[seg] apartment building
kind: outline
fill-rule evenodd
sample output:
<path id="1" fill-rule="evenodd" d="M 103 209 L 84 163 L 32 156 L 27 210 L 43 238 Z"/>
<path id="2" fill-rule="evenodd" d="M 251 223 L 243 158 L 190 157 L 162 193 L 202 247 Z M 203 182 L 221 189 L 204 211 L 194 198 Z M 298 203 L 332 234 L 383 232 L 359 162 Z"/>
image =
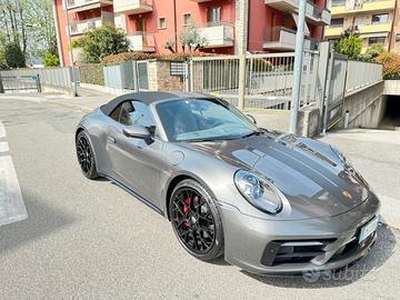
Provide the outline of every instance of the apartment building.
<path id="1" fill-rule="evenodd" d="M 70 65 L 66 12 L 69 16 L 71 39 L 79 38 L 86 31 L 107 24 L 112 24 L 126 31 L 131 44 L 131 50 L 154 53 L 169 53 L 165 46 L 169 42 L 173 42 L 177 51 L 181 52 L 182 48 L 179 42 L 179 37 L 182 31 L 190 22 L 194 22 L 200 33 L 207 42 L 200 51 L 206 52 L 228 54 L 239 54 L 246 51 L 259 52 L 293 51 L 295 47 L 295 37 L 297 26 L 298 0 L 53 0 L 58 37 L 60 48 L 60 55 L 63 65 Z M 324 26 L 330 24 L 330 13 L 326 6 L 326 0 L 311 0 L 307 2 L 306 15 L 306 41 L 305 46 L 311 49 L 316 47 L 316 42 L 323 38 Z"/>
<path id="2" fill-rule="evenodd" d="M 330 9 L 332 18 L 330 26 L 326 27 L 325 32 L 325 38 L 332 40 L 337 39 L 343 31 L 349 29 L 358 33 L 362 40 L 362 52 L 365 52 L 366 49 L 373 44 L 382 44 L 389 50 L 394 45 L 396 45 L 396 34 L 392 34 L 395 22 L 397 5 L 395 0 L 328 0 L 328 6 Z"/>

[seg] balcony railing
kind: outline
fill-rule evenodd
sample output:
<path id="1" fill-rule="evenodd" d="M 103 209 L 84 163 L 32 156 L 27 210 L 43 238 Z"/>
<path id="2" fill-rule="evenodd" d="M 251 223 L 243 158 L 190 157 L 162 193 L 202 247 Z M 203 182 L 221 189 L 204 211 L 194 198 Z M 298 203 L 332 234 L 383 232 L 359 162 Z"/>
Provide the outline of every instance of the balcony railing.
<path id="1" fill-rule="evenodd" d="M 278 27 L 267 28 L 266 31 L 265 38 L 263 46 L 264 49 L 283 50 L 294 50 L 296 45 L 296 31 L 282 26 L 276 26 Z M 317 41 L 309 38 L 305 38 L 304 43 L 304 48 L 310 50 L 314 50 L 317 46 Z"/>
<path id="2" fill-rule="evenodd" d="M 83 21 L 75 22 L 71 23 L 71 35 L 80 35 L 87 31 L 100 27 L 103 25 L 102 19 L 100 18 L 96 18 L 92 19 L 88 19 Z"/>
<path id="3" fill-rule="evenodd" d="M 151 0 L 114 0 L 113 4 L 113 8 L 115 13 L 122 13 L 126 15 L 128 15 L 144 13 L 153 11 L 153 1 Z"/>
<path id="4" fill-rule="evenodd" d="M 320 7 L 312 3 L 307 1 L 306 6 L 306 15 L 307 21 L 312 23 L 316 25 L 329 25 L 331 20 L 331 14 L 328 9 L 324 7 Z M 297 12 L 299 8 L 299 0 L 265 0 L 265 4 L 278 10 L 288 13 Z"/>
<path id="5" fill-rule="evenodd" d="M 130 48 L 132 51 L 149 52 L 154 52 L 155 50 L 155 41 L 153 33 L 147 32 L 134 32 L 130 34 L 127 37 L 130 42 Z"/>
<path id="6" fill-rule="evenodd" d="M 217 21 L 219 22 L 211 22 L 199 27 L 198 30 L 200 34 L 205 40 L 206 44 L 205 43 L 204 48 L 228 47 L 232 47 L 234 44 L 234 28 L 233 24 L 227 22 L 223 22 Z"/>
<path id="7" fill-rule="evenodd" d="M 345 1 L 333 4 L 331 2 L 331 15 L 337 16 L 340 15 L 344 15 L 350 13 L 355 13 L 376 12 L 383 11 L 394 10 L 396 4 L 396 0 L 358 0 L 353 2 L 349 1 Z"/>
<path id="8" fill-rule="evenodd" d="M 110 0 L 67 0 L 67 7 L 68 11 L 75 12 L 76 12 L 98 8 L 104 6 L 112 5 L 114 1 Z"/>
<path id="9" fill-rule="evenodd" d="M 108 12 L 101 12 L 101 17 L 71 22 L 70 28 L 71 30 L 71 35 L 81 35 L 88 31 L 92 29 L 98 28 L 104 25 L 109 24 L 113 24 L 114 22 L 113 14 Z"/>

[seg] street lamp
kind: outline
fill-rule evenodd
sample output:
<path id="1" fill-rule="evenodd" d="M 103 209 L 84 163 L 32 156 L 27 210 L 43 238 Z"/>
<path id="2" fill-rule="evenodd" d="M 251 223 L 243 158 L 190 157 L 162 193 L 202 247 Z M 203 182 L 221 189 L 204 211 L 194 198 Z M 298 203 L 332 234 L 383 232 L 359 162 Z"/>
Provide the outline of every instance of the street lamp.
<path id="1" fill-rule="evenodd" d="M 72 90 L 72 96 L 76 97 L 78 96 L 77 85 L 77 77 L 75 71 L 74 56 L 72 46 L 70 23 L 69 17 L 67 0 L 63 0 L 63 8 L 64 8 L 67 25 L 67 29 L 68 43 L 70 55 L 71 67 L 71 74 L 73 83 Z"/>

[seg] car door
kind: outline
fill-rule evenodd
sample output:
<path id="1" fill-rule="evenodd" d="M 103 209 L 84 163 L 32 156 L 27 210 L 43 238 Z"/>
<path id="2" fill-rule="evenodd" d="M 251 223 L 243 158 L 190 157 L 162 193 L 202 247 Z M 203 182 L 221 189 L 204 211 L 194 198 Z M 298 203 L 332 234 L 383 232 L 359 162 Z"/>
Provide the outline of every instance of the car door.
<path id="1" fill-rule="evenodd" d="M 123 184 L 154 204 L 158 207 L 160 207 L 161 190 L 160 185 L 160 173 L 168 168 L 165 157 L 162 155 L 163 141 L 158 138 L 155 127 L 154 122 L 147 104 L 139 101 L 129 100 L 120 104 L 110 116 L 115 121 L 107 127 L 107 149 L 112 166 L 114 177 Z M 151 141 L 147 141 L 139 138 L 126 137 L 123 133 L 124 126 L 134 125 L 133 124 L 144 126 L 154 133 Z"/>

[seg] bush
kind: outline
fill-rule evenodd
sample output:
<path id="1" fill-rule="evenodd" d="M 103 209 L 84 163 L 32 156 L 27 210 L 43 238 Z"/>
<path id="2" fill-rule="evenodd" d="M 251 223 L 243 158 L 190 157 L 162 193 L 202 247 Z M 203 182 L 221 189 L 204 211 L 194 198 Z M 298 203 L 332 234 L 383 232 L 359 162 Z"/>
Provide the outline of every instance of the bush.
<path id="1" fill-rule="evenodd" d="M 78 44 L 81 46 L 83 53 L 83 58 L 86 63 L 96 63 L 100 62 L 103 57 L 113 54 L 116 54 L 128 51 L 130 43 L 126 36 L 126 33 L 122 29 L 118 29 L 110 25 L 106 25 L 86 32 L 80 40 Z"/>
<path id="2" fill-rule="evenodd" d="M 0 48 L 0 69 L 6 69 L 8 68 L 5 55 L 5 50 L 2 48 Z"/>
<path id="3" fill-rule="evenodd" d="M 334 45 L 334 48 L 335 52 L 340 53 L 345 55 L 349 55 L 347 56 L 352 59 L 357 59 L 359 56 L 361 52 L 362 44 L 362 39 L 360 38 L 354 33 L 348 30 L 346 30 L 340 37 L 336 42 Z"/>
<path id="4" fill-rule="evenodd" d="M 386 80 L 399 80 L 400 78 L 400 55 L 395 53 L 389 52 L 382 52 L 376 59 L 375 57 L 375 62 L 381 63 L 383 66 L 383 78 Z"/>
<path id="5" fill-rule="evenodd" d="M 58 55 L 51 53 L 47 52 L 44 57 L 43 62 L 45 67 L 55 67 L 59 66 L 60 62 Z"/>
<path id="6" fill-rule="evenodd" d="M 22 68 L 26 66 L 25 58 L 22 52 L 20 45 L 17 43 L 12 42 L 5 45 L 5 59 L 7 64 L 9 68 Z"/>
<path id="7" fill-rule="evenodd" d="M 84 64 L 79 67 L 80 71 L 80 81 L 83 83 L 94 84 L 99 85 L 103 85 L 105 84 L 103 71 L 103 65 L 101 64 Z"/>

